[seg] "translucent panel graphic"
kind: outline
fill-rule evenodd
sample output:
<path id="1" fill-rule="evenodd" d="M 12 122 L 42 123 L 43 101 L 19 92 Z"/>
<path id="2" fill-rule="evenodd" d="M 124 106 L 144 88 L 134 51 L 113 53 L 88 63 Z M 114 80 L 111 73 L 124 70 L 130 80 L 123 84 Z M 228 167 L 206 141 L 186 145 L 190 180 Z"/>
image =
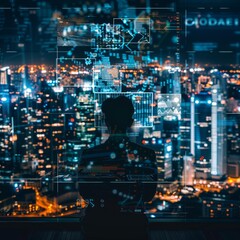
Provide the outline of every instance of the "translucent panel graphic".
<path id="1" fill-rule="evenodd" d="M 92 36 L 91 43 L 92 48 L 101 49 L 118 49 L 122 47 L 123 46 L 124 40 L 123 36 L 121 36 L 121 33 L 114 25 L 110 24 L 92 24 L 91 26 L 91 30 Z"/>
<path id="2" fill-rule="evenodd" d="M 158 111 L 157 109 L 158 115 L 159 116 L 177 116 L 179 120 L 181 117 L 181 94 L 159 94 L 158 99 L 157 105 Z"/>
<path id="3" fill-rule="evenodd" d="M 130 92 L 128 91 L 137 92 L 154 92 L 155 88 L 156 90 L 156 85 L 157 77 L 151 76 L 150 76 L 145 72 L 143 68 L 139 67 L 140 68 L 136 68 L 136 67 L 131 65 L 126 68 L 124 70 L 124 68 L 120 70 L 121 74 L 122 90 L 124 92 Z"/>
<path id="4" fill-rule="evenodd" d="M 100 92 L 121 92 L 121 84 L 120 73 L 121 75 L 119 68 L 120 70 L 120 65 L 116 66 L 112 65 L 107 66 L 105 65 L 97 65 L 97 63 L 94 67 L 93 74 L 94 72 L 93 83 L 93 90 L 95 93 Z"/>

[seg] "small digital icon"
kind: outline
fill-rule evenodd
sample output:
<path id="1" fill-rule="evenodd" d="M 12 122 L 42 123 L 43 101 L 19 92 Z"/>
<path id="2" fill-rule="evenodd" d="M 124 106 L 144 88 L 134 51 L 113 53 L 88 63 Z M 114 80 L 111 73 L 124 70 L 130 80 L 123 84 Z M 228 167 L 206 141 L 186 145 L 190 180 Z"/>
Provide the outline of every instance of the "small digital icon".
<path id="1" fill-rule="evenodd" d="M 92 62 L 93 61 L 89 58 L 87 58 L 86 57 L 85 62 L 86 65 L 90 65 Z"/>

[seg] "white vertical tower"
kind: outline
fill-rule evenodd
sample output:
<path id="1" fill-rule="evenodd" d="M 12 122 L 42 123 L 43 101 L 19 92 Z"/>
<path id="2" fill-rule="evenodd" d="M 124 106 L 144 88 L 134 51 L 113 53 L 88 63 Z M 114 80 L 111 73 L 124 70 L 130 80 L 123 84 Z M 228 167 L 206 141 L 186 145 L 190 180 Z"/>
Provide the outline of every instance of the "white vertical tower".
<path id="1" fill-rule="evenodd" d="M 216 85 L 212 87 L 212 112 L 211 117 L 212 121 L 211 130 L 211 139 L 212 143 L 211 154 L 211 173 L 214 177 L 214 175 L 218 175 L 218 170 L 217 172 L 218 164 L 217 145 L 218 141 L 217 140 L 217 130 L 218 132 L 217 125 L 218 121 L 217 120 L 217 91 L 218 93 L 217 89 Z"/>
<path id="2" fill-rule="evenodd" d="M 190 125 L 191 129 L 191 144 L 190 148 L 191 154 L 195 155 L 195 112 L 194 93 L 191 97 L 191 127 Z"/>
<path id="3" fill-rule="evenodd" d="M 187 185 L 192 186 L 193 184 L 194 179 L 195 175 L 194 166 L 194 159 L 193 155 L 189 154 L 190 155 L 186 155 L 183 157 L 184 165 L 183 176 L 182 181 L 182 185 Z"/>
<path id="4" fill-rule="evenodd" d="M 225 118 L 224 109 L 222 105 L 221 106 L 222 95 L 220 91 L 219 85 L 216 85 L 212 86 L 212 115 L 211 136 L 212 141 L 211 158 L 211 172 L 212 178 L 220 178 L 226 174 L 226 145 Z"/>

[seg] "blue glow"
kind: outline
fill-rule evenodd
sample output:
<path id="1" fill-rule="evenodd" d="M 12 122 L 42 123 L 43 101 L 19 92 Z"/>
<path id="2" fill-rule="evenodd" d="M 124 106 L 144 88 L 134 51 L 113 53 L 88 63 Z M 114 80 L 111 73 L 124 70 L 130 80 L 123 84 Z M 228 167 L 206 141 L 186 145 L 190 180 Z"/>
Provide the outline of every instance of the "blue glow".
<path id="1" fill-rule="evenodd" d="M 172 149 L 172 147 L 171 146 L 167 146 L 167 150 L 169 153 Z"/>
<path id="2" fill-rule="evenodd" d="M 110 154 L 111 159 L 115 159 L 116 158 L 116 154 L 114 152 Z"/>

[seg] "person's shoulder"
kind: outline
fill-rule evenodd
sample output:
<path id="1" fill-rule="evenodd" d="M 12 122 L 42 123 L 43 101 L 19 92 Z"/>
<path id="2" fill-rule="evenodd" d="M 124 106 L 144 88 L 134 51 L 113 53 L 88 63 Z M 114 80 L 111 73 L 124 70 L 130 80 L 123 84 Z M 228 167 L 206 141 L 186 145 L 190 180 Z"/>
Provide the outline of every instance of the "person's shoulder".
<path id="1" fill-rule="evenodd" d="M 130 142 L 131 147 L 134 149 L 138 150 L 140 152 L 144 152 L 146 153 L 155 155 L 155 151 L 152 149 L 143 145 L 137 144 L 139 143 Z"/>
<path id="2" fill-rule="evenodd" d="M 106 151 L 106 147 L 105 144 L 101 144 L 96 146 L 95 146 L 91 148 L 87 148 L 83 149 L 82 154 L 83 155 L 89 155 L 99 153 L 104 152 Z"/>

